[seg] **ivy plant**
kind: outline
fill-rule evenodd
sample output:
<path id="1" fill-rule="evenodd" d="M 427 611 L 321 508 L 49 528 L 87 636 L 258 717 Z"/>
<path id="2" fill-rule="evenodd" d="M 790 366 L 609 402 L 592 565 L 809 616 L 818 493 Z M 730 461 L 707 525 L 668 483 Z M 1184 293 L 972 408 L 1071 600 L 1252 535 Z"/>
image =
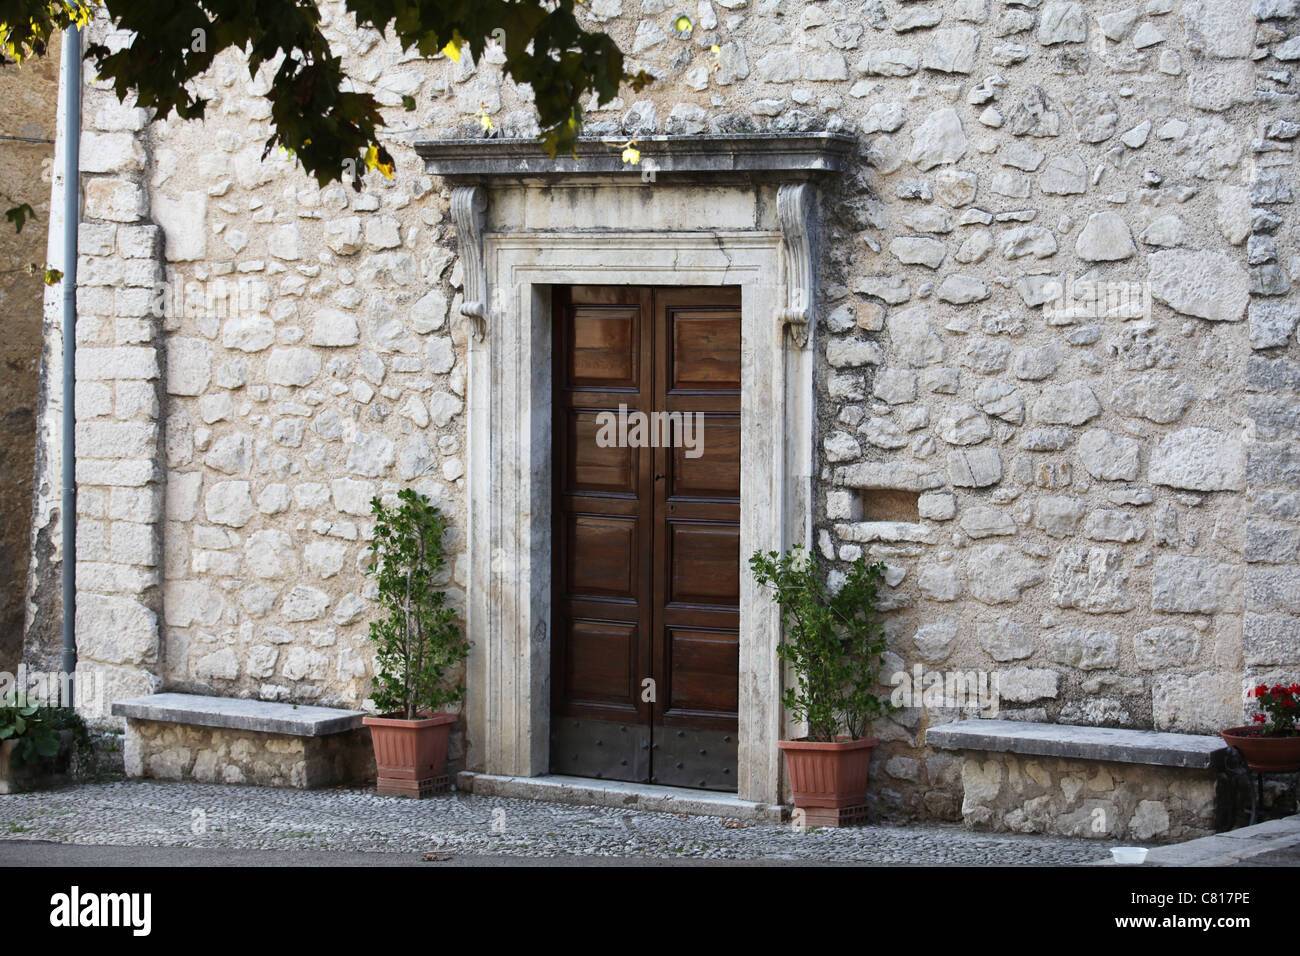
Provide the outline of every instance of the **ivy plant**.
<path id="1" fill-rule="evenodd" d="M 795 719 L 807 722 L 808 740 L 830 742 L 846 734 L 854 741 L 865 735 L 873 719 L 895 708 L 887 699 L 876 694 L 885 642 L 879 609 L 879 588 L 885 569 L 883 563 L 868 564 L 863 556 L 853 564 L 839 590 L 830 590 L 825 572 L 807 549 L 797 546 L 784 553 L 756 552 L 748 561 L 759 585 L 770 589 L 780 610 L 783 636 L 778 648 L 778 657 L 792 666 L 796 683 L 784 691 L 783 704 Z"/>
<path id="2" fill-rule="evenodd" d="M 377 497 L 371 500 L 371 511 L 375 518 L 374 538 L 369 548 L 373 559 L 365 572 L 374 579 L 383 616 L 370 623 L 369 637 L 376 647 L 377 670 L 372 697 L 379 712 L 415 720 L 419 715 L 437 712 L 464 700 L 465 687 L 455 680 L 471 646 L 463 636 L 446 593 L 437 586 L 447 567 L 443 543 L 447 528 L 445 515 L 425 496 L 409 488 L 398 491 L 396 506 L 388 507 Z"/>

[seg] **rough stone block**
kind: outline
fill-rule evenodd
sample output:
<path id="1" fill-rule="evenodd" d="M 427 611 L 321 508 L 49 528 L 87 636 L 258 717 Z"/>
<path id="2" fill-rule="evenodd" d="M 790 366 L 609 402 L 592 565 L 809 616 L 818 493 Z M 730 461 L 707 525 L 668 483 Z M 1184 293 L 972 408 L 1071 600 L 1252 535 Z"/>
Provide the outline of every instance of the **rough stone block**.
<path id="1" fill-rule="evenodd" d="M 80 167 L 83 172 L 96 173 L 113 173 L 139 169 L 145 160 L 143 149 L 134 135 L 128 132 L 115 132 L 107 133 L 83 130 L 81 134 L 80 151 Z"/>
<path id="2" fill-rule="evenodd" d="M 136 222 L 147 217 L 149 209 L 148 193 L 137 183 L 123 179 L 95 177 L 88 180 L 83 187 L 85 199 L 84 215 L 88 219 L 107 220 L 117 222 Z"/>
<path id="3" fill-rule="evenodd" d="M 82 593 L 78 598 L 76 627 L 79 656 L 81 661 L 123 665 L 151 664 L 157 660 L 159 633 L 156 613 L 140 602 L 126 597 Z"/>
<path id="4" fill-rule="evenodd" d="M 241 730 L 128 718 L 125 747 L 127 775 L 135 777 L 305 789 L 365 782 L 374 778 L 373 752 L 368 731 L 359 729 L 317 737 Z"/>
<path id="5" fill-rule="evenodd" d="M 1243 632 L 1243 650 L 1245 661 L 1248 665 L 1265 666 L 1300 665 L 1300 617 L 1248 613 L 1244 615 Z"/>
<path id="6" fill-rule="evenodd" d="M 1216 562 L 1210 559 L 1165 554 L 1156 560 L 1152 588 L 1152 606 L 1154 610 L 1181 613 L 1214 613 L 1219 611 L 1239 609 L 1242 572 L 1240 565 Z"/>
<path id="7" fill-rule="evenodd" d="M 1246 453 L 1240 437 L 1207 428 L 1192 427 L 1167 435 L 1159 442 L 1153 452 L 1149 469 L 1149 480 L 1153 483 L 1189 490 L 1210 491 L 1244 489 L 1246 482 Z"/>
<path id="8" fill-rule="evenodd" d="M 143 347 L 114 347 L 110 348 L 78 348 L 76 354 L 76 374 L 78 381 L 137 379 L 146 380 L 157 379 L 160 371 L 156 349 Z"/>

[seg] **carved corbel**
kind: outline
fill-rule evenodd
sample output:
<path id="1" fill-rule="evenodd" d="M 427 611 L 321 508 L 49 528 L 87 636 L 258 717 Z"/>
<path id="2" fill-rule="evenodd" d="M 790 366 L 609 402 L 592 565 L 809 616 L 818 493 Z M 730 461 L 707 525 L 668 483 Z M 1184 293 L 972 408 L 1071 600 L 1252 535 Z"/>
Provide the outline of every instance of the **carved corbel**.
<path id="1" fill-rule="evenodd" d="M 487 192 L 485 187 L 476 185 L 453 188 L 451 198 L 451 214 L 456 229 L 464 279 L 464 301 L 460 308 L 460 313 L 472 321 L 474 338 L 481 342 L 486 334 L 489 298 L 484 260 L 483 240 L 487 206 Z"/>
<path id="2" fill-rule="evenodd" d="M 805 348 L 809 342 L 813 310 L 815 279 L 815 254 L 814 245 L 817 198 L 816 187 L 810 183 L 783 184 L 778 189 L 777 210 L 781 229 L 786 293 L 785 305 L 780 314 L 780 321 L 798 347 Z"/>

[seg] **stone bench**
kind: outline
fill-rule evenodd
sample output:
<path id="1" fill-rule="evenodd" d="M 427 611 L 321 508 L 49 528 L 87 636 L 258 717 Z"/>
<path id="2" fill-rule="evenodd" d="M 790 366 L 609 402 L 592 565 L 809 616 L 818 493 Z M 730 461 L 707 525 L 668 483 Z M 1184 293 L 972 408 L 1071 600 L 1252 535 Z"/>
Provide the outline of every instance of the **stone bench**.
<path id="1" fill-rule="evenodd" d="M 1225 827 L 1226 781 L 1221 774 L 1226 747 L 1220 738 L 1200 735 L 1003 720 L 969 719 L 933 727 L 926 732 L 926 745 L 934 749 L 963 751 L 963 822 L 975 828 L 1146 842 L 1165 842 L 1205 836 Z"/>
<path id="2" fill-rule="evenodd" d="M 180 693 L 162 693 L 114 702 L 111 713 L 126 718 L 124 756 L 127 775 L 135 777 L 307 788 L 368 780 L 374 777 L 374 764 L 368 731 L 362 725 L 363 712 L 334 708 Z"/>

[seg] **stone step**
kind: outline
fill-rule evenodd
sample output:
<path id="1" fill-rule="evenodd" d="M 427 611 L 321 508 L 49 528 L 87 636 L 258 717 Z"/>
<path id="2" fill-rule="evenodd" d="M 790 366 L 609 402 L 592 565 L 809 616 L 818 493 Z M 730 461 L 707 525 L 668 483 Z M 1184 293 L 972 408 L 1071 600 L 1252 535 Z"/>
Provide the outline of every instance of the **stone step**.
<path id="1" fill-rule="evenodd" d="M 763 823 L 781 823 L 785 812 L 783 807 L 743 800 L 733 793 L 553 774 L 535 777 L 495 775 L 462 771 L 457 778 L 457 789 L 480 795 L 521 798 L 569 804 L 720 817 Z"/>

